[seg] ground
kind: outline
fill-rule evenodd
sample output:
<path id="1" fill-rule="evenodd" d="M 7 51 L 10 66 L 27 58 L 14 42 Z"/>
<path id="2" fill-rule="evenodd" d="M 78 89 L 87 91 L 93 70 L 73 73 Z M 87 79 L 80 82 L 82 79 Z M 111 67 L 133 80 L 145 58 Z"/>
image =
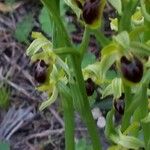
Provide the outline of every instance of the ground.
<path id="1" fill-rule="evenodd" d="M 5 86 L 9 92 L 9 105 L 5 108 L 1 107 L 0 112 L 0 140 L 7 140 L 11 146 L 11 150 L 48 150 L 64 150 L 64 129 L 63 112 L 60 105 L 59 100 L 54 104 L 42 112 L 38 110 L 40 103 L 47 97 L 46 93 L 40 93 L 35 90 L 36 84 L 33 78 L 33 65 L 30 61 L 30 58 L 27 57 L 25 53 L 27 48 L 32 41 L 31 36 L 31 32 L 29 33 L 28 40 L 20 42 L 15 38 L 14 34 L 17 29 L 17 25 L 22 19 L 27 14 L 31 13 L 34 18 L 32 30 L 37 31 L 41 31 L 40 24 L 38 18 L 42 7 L 41 3 L 34 0 L 30 1 L 26 0 L 17 2 L 13 9 L 8 7 L 8 4 L 4 5 L 4 1 L 0 1 L 0 87 Z M 76 139 L 84 138 L 88 138 L 87 130 L 80 118 L 78 113 L 76 116 Z M 82 37 L 82 33 L 83 29 L 79 27 L 79 25 L 75 23 L 76 31 L 72 33 L 72 38 L 75 43 L 80 43 Z M 104 12 L 104 16 L 106 20 L 105 25 L 104 32 L 108 37 L 111 33 L 107 22 L 108 18 L 108 11 L 111 12 L 111 8 L 107 7 L 106 11 Z M 98 45 L 95 41 L 91 36 L 90 49 L 98 58 Z M 72 13 L 68 13 L 67 16 L 70 21 L 74 22 L 74 16 Z M 103 139 L 103 146 L 107 145 L 105 139 Z M 99 131 L 103 134 L 103 130 Z"/>

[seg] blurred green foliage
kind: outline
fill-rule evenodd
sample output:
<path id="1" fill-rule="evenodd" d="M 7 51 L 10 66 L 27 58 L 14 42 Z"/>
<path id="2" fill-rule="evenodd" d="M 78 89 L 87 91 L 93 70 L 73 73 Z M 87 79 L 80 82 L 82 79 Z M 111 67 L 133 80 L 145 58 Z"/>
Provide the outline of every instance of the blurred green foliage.
<path id="1" fill-rule="evenodd" d="M 4 87 L 0 87 L 0 108 L 2 108 L 6 109 L 8 107 L 9 103 L 10 92 L 6 86 L 2 86 Z M 0 150 L 1 150 L 1 149 L 0 148 Z"/>
<path id="2" fill-rule="evenodd" d="M 86 143 L 88 142 L 84 139 L 79 139 L 81 140 L 77 140 L 75 147 L 75 150 L 92 150 L 92 146 Z"/>
<path id="3" fill-rule="evenodd" d="M 0 150 L 10 150 L 10 145 L 8 143 L 0 141 Z"/>
<path id="4" fill-rule="evenodd" d="M 29 14 L 27 15 L 23 18 L 21 22 L 17 23 L 16 28 L 15 34 L 14 35 L 16 39 L 20 42 L 25 42 L 26 44 L 29 34 L 30 33 L 31 33 L 33 26 L 33 20 L 34 22 L 33 17 L 31 14 Z"/>
<path id="5" fill-rule="evenodd" d="M 39 20 L 41 25 L 42 30 L 50 36 L 51 36 L 52 28 L 52 24 L 50 20 L 50 17 L 46 8 L 44 6 L 41 11 L 39 16 Z"/>
<path id="6" fill-rule="evenodd" d="M 94 54 L 88 51 L 86 54 L 85 52 L 82 63 L 82 68 L 86 68 L 85 67 L 96 62 L 96 58 Z"/>
<path id="7" fill-rule="evenodd" d="M 5 4 L 12 4 L 17 0 L 5 0 Z"/>

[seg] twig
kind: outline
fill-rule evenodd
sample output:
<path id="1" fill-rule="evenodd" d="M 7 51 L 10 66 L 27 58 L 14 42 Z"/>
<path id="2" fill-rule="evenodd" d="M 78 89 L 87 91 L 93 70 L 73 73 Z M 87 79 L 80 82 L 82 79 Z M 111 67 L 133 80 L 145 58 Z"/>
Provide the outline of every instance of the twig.
<path id="1" fill-rule="evenodd" d="M 32 96 L 31 98 L 31 96 L 26 90 L 14 83 L 2 76 L 0 72 L 0 82 L 1 80 L 5 82 L 14 88 L 18 91 L 26 96 L 31 99 L 36 101 L 38 99 Z"/>
<path id="2" fill-rule="evenodd" d="M 32 117 L 30 114 L 33 109 L 33 107 L 30 107 L 26 109 L 22 108 L 21 108 L 17 110 L 16 111 L 15 107 L 13 107 L 10 109 L 9 110 L 6 116 L 0 126 L 0 138 L 4 139 L 9 140 L 9 139 L 14 133 L 15 132 L 23 125 L 23 123 L 29 119 L 33 118 L 34 116 L 32 113 Z"/>
<path id="3" fill-rule="evenodd" d="M 27 137 L 26 139 L 27 141 L 34 138 L 40 138 L 53 134 L 60 134 L 64 132 L 64 128 L 60 128 L 62 129 L 58 129 L 52 130 L 53 129 L 46 130 L 40 133 L 33 134 Z"/>
<path id="4" fill-rule="evenodd" d="M 58 114 L 54 109 L 50 108 L 51 113 L 54 115 L 54 116 L 59 122 L 62 126 L 63 128 L 64 126 L 64 122 Z"/>
<path id="5" fill-rule="evenodd" d="M 54 129 L 49 129 L 39 133 L 33 134 L 27 137 L 26 139 L 27 141 L 34 138 L 40 138 L 48 136 L 54 134 L 62 134 L 64 132 L 64 128 L 60 128 L 62 129 L 58 129 L 52 130 Z M 85 128 L 78 128 L 74 130 L 78 131 L 87 131 L 87 129 Z"/>
<path id="6" fill-rule="evenodd" d="M 14 130 L 10 130 L 12 131 L 6 136 L 6 140 L 9 140 L 12 135 L 21 127 L 24 121 L 20 121 L 13 129 Z"/>
<path id="7" fill-rule="evenodd" d="M 25 72 L 22 68 L 21 70 L 21 67 L 14 62 L 13 62 L 5 55 L 6 60 L 13 66 L 14 66 L 20 71 L 21 71 L 26 78 L 27 80 L 28 78 L 28 82 L 29 80 L 33 87 L 34 86 L 36 85 L 34 84 L 32 76 L 26 71 Z"/>

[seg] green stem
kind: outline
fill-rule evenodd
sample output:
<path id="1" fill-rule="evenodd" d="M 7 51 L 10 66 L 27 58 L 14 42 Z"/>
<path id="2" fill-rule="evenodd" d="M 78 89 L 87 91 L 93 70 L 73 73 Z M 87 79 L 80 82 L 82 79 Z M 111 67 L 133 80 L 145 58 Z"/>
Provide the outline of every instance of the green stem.
<path id="1" fill-rule="evenodd" d="M 127 112 L 129 111 L 127 111 L 130 105 L 132 97 L 131 92 L 131 88 L 127 85 L 124 83 L 124 87 L 125 97 L 125 112 L 122 120 L 121 129 L 123 133 L 126 129 L 127 129 L 130 124 L 130 122 L 131 114 Z"/>
<path id="2" fill-rule="evenodd" d="M 55 54 L 59 55 L 68 54 L 73 55 L 80 56 L 80 54 L 77 50 L 72 48 L 73 47 L 64 47 L 60 48 L 54 49 Z"/>
<path id="3" fill-rule="evenodd" d="M 102 47 L 103 47 L 107 46 L 110 42 L 110 40 L 106 37 L 105 36 L 101 31 L 97 30 L 93 30 L 92 32 L 93 32 L 97 40 Z"/>
<path id="4" fill-rule="evenodd" d="M 73 101 L 71 95 L 68 95 L 71 93 L 68 93 L 67 87 L 65 85 L 61 84 L 59 84 L 59 90 L 62 102 L 63 110 L 64 110 L 64 114 L 65 130 L 65 150 L 75 150 L 74 134 L 74 127 L 75 129 L 74 120 L 74 114 Z"/>
<path id="5" fill-rule="evenodd" d="M 64 114 L 65 130 L 65 150 L 75 150 L 74 134 L 74 126 L 75 128 L 74 123 L 74 110 L 73 106 L 72 99 L 70 99 L 66 100 L 68 99 L 65 100 L 62 96 L 62 103 L 64 110 Z"/>
<path id="6" fill-rule="evenodd" d="M 77 94 L 81 94 L 81 99 L 79 99 L 81 107 L 82 111 L 81 109 L 81 114 L 87 126 L 89 133 L 91 137 L 93 148 L 93 150 L 101 150 L 102 148 L 100 141 L 100 140 L 96 126 L 96 125 L 92 116 L 92 114 L 90 108 L 88 99 L 85 88 L 85 85 L 81 69 L 81 62 L 78 61 L 78 58 L 74 57 L 72 57 L 72 60 L 75 74 L 76 78 L 76 81 L 79 87 L 80 91 L 81 92 Z"/>
<path id="7" fill-rule="evenodd" d="M 82 116 L 85 121 L 87 125 L 88 130 L 91 137 L 93 146 L 93 150 L 101 150 L 102 148 L 101 146 L 99 137 L 95 122 L 94 121 L 89 105 L 88 99 L 86 94 L 84 81 L 81 69 L 81 57 L 78 57 L 74 55 L 68 55 L 70 56 L 69 65 L 71 64 L 74 66 L 70 66 L 73 68 L 73 72 L 75 75 L 75 83 L 70 83 L 70 90 L 72 94 L 72 98 L 74 99 L 74 102 L 77 101 L 77 107 L 79 107 L 82 112 Z M 60 32 L 64 34 L 61 34 L 61 37 L 63 41 L 62 45 L 59 44 L 59 47 L 64 46 L 71 46 L 71 43 L 69 37 L 63 24 L 60 18 L 61 17 L 56 16 L 55 19 L 56 26 L 57 24 Z M 52 5 L 51 1 L 47 0 L 43 0 L 44 4 L 49 8 L 49 12 L 52 14 L 52 13 L 57 10 L 51 10 Z M 66 145 L 69 144 L 69 140 L 70 141 L 66 136 Z M 67 121 L 69 121 L 67 117 L 66 118 L 66 123 L 70 123 Z M 77 89 L 71 88 L 75 86 L 77 87 Z M 83 54 L 85 50 L 83 49 L 82 55 Z M 76 96 L 78 98 L 75 100 Z M 67 150 L 71 150 L 73 149 L 69 149 Z M 84 43 L 87 44 L 87 42 Z M 65 115 L 67 115 L 66 112 Z M 69 134 L 69 133 L 70 132 L 66 133 Z M 56 45 L 55 47 L 57 47 Z M 69 115 L 68 117 L 70 117 Z"/>
<path id="8" fill-rule="evenodd" d="M 88 48 L 89 41 L 90 37 L 89 30 L 86 26 L 85 28 L 82 40 L 82 42 L 81 42 L 79 50 L 80 50 L 81 55 L 81 59 L 82 59 L 85 53 Z"/>

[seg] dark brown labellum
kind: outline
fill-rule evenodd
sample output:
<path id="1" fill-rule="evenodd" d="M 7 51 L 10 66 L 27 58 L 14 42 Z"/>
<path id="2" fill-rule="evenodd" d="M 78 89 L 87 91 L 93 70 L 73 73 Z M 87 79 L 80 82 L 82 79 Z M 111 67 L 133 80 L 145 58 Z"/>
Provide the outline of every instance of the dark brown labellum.
<path id="1" fill-rule="evenodd" d="M 140 82 L 141 78 L 142 80 L 143 72 L 143 65 L 141 61 L 136 57 L 134 57 L 130 60 L 128 60 L 124 55 L 121 59 L 121 71 L 124 78 L 134 83 L 136 83 Z"/>
<path id="2" fill-rule="evenodd" d="M 83 6 L 83 17 L 84 21 L 88 24 L 92 24 L 95 20 L 99 18 L 99 10 L 100 0 L 86 0 Z"/>
<path id="3" fill-rule="evenodd" d="M 36 62 L 34 70 L 34 77 L 36 81 L 40 83 L 44 83 L 46 81 L 47 71 L 47 67 L 48 67 L 46 63 L 45 64 L 44 60 L 40 60 Z"/>
<path id="4" fill-rule="evenodd" d="M 86 91 L 87 95 L 90 96 L 94 93 L 95 88 L 95 84 L 92 80 L 91 78 L 88 78 L 86 82 L 85 81 Z"/>
<path id="5" fill-rule="evenodd" d="M 125 104 L 124 99 L 117 99 L 119 100 L 115 100 L 114 103 L 114 107 L 119 114 L 123 115 L 124 114 Z"/>

